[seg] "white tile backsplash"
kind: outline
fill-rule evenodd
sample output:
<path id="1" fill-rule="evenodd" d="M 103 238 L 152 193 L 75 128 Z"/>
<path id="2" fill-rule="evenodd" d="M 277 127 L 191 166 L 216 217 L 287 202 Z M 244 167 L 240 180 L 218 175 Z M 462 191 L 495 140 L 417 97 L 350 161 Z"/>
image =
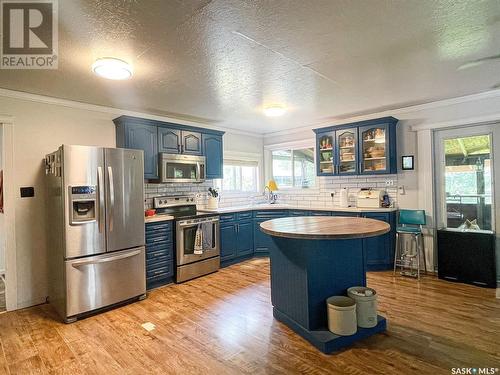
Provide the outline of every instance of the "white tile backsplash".
<path id="1" fill-rule="evenodd" d="M 318 185 L 315 189 L 281 190 L 277 190 L 278 198 L 278 203 L 287 204 L 292 206 L 311 207 L 338 206 L 340 203 L 340 190 L 345 187 L 349 189 L 349 203 L 355 207 L 357 195 L 361 188 L 375 188 L 385 190 L 394 206 L 397 206 L 398 184 L 397 175 L 370 176 L 333 177 L 318 177 L 317 181 Z M 145 185 L 145 209 L 153 207 L 153 198 L 161 196 L 188 195 L 195 195 L 197 200 L 197 204 L 202 206 L 207 204 L 207 195 L 209 187 L 214 187 L 216 181 L 207 181 L 200 184 L 153 184 L 149 183 Z M 265 197 L 260 193 L 234 192 L 221 192 L 219 206 L 224 207 L 239 206 L 253 204 L 265 201 Z M 386 187 L 385 180 L 394 180 L 394 186 Z M 334 197 L 330 197 L 333 191 Z"/>

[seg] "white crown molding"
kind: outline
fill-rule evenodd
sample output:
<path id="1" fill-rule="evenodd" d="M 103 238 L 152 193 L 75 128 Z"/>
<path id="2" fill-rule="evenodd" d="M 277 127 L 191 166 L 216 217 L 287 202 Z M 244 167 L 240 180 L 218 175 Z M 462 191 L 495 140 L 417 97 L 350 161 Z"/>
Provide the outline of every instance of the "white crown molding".
<path id="1" fill-rule="evenodd" d="M 409 128 L 413 131 L 433 130 L 465 126 L 476 125 L 485 125 L 491 123 L 495 123 L 500 121 L 500 113 L 492 115 L 453 120 L 445 122 L 414 125 Z"/>
<path id="2" fill-rule="evenodd" d="M 295 141 L 283 142 L 281 143 L 264 145 L 264 149 L 269 151 L 286 148 L 294 148 L 292 149 L 300 148 L 304 148 L 315 147 L 315 138 L 309 138 L 311 139 L 306 139 Z"/>
<path id="3" fill-rule="evenodd" d="M 332 125 L 332 122 L 342 121 L 340 122 L 345 123 L 367 120 L 374 118 L 399 115 L 426 110 L 444 107 L 487 99 L 500 97 L 500 89 L 458 97 L 430 102 L 426 103 L 373 113 L 364 115 L 338 118 L 333 117 L 327 120 L 296 128 L 274 132 L 266 133 L 263 135 L 266 137 L 280 136 L 308 131 L 317 128 Z M 432 126 L 429 124 L 424 124 L 421 126 Z"/>
<path id="4" fill-rule="evenodd" d="M 35 94 L 8 89 L 0 88 L 0 97 L 12 98 L 45 104 L 55 105 L 69 108 L 86 110 L 96 112 L 113 114 L 118 116 L 125 115 L 144 118 L 154 120 L 170 122 L 175 122 L 181 124 L 201 127 L 210 129 L 223 131 L 227 133 L 250 136 L 260 138 L 264 137 L 261 133 L 245 131 L 218 126 L 214 126 L 209 124 L 171 117 L 150 114 L 142 112 L 126 110 L 126 109 L 105 106 L 92 104 L 70 100 Z"/>

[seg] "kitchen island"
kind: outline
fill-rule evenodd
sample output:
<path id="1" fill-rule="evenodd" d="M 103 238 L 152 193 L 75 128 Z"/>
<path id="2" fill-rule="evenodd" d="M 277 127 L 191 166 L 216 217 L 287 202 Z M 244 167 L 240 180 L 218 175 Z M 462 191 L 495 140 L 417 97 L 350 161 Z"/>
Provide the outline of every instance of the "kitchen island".
<path id="1" fill-rule="evenodd" d="M 330 353 L 350 345 L 359 340 L 386 330 L 386 320 L 379 315 L 376 327 L 367 329 L 358 327 L 357 333 L 351 336 L 338 336 L 328 331 L 326 298 L 336 295 L 346 295 L 347 288 L 354 286 L 366 286 L 366 256 L 362 241 L 366 237 L 380 236 L 390 231 L 390 225 L 378 220 L 354 217 L 338 217 L 319 216 L 315 217 L 288 217 L 269 220 L 259 224 L 264 233 L 271 235 L 276 246 L 270 253 L 271 263 L 271 294 L 274 317 L 285 324 L 324 353 Z"/>

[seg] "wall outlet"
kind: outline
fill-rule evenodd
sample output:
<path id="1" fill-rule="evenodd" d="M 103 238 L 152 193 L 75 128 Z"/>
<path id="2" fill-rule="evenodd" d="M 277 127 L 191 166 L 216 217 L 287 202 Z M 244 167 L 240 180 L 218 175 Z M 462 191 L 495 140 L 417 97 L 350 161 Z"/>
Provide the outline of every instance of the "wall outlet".
<path id="1" fill-rule="evenodd" d="M 403 186 L 399 186 L 398 189 L 399 195 L 404 195 L 406 194 L 405 189 L 405 187 Z"/>
<path id="2" fill-rule="evenodd" d="M 394 180 L 385 180 L 385 183 L 386 187 L 394 186 Z"/>
<path id="3" fill-rule="evenodd" d="M 335 194 L 335 192 L 331 192 L 330 195 L 331 198 L 334 198 Z"/>

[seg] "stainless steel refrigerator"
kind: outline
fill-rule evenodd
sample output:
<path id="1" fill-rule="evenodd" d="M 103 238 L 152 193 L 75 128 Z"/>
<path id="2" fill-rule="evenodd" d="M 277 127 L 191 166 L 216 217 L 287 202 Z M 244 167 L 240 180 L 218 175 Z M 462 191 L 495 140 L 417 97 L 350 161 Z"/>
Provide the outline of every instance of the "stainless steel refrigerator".
<path id="1" fill-rule="evenodd" d="M 46 156 L 45 164 L 47 179 L 47 208 L 49 279 L 49 301 L 66 322 L 71 322 L 86 314 L 121 302 L 144 297 L 146 292 L 145 270 L 144 188 L 143 151 L 134 150 L 62 145 L 56 152 Z"/>

